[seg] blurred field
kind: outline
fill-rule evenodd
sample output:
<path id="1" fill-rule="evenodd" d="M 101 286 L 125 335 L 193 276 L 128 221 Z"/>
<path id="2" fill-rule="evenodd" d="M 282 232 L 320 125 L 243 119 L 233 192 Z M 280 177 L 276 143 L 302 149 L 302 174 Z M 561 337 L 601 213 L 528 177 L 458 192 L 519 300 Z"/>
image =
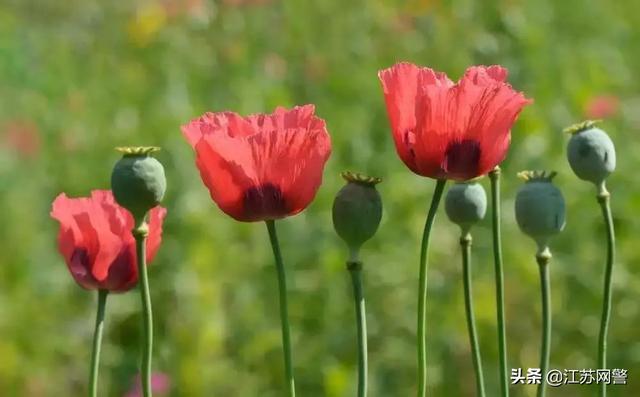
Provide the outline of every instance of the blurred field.
<path id="1" fill-rule="evenodd" d="M 520 183 L 515 172 L 528 168 L 555 169 L 568 204 L 568 228 L 553 244 L 555 257 L 552 267 L 554 326 L 551 366 L 558 369 L 595 367 L 604 257 L 604 230 L 593 187 L 576 179 L 565 160 L 562 127 L 589 116 L 606 116 L 604 126 L 617 144 L 619 166 L 609 183 L 618 237 L 618 259 L 615 270 L 615 303 L 609 342 L 611 367 L 629 369 L 629 386 L 610 387 L 610 396 L 640 396 L 640 251 L 638 244 L 640 201 L 638 190 L 640 111 L 640 1 L 512 0 L 475 2 L 471 0 L 375 1 L 182 0 L 111 2 L 92 0 L 4 0 L 0 1 L 0 355 L 0 396 L 84 396 L 96 297 L 74 284 L 56 247 L 57 223 L 48 217 L 51 201 L 60 191 L 75 196 L 109 186 L 110 169 L 119 156 L 112 147 L 132 144 L 159 145 L 169 179 L 163 244 L 150 272 L 156 324 L 155 368 L 171 376 L 172 396 L 283 396 L 276 280 L 266 230 L 263 224 L 239 224 L 224 215 L 212 204 L 195 168 L 192 150 L 178 131 L 180 125 L 208 110 L 234 110 L 244 114 L 272 110 L 275 106 L 314 103 L 318 114 L 327 120 L 334 148 L 320 193 L 307 212 L 278 224 L 289 276 L 294 349 L 299 395 L 338 397 L 355 395 L 355 333 L 350 284 L 343 263 L 347 253 L 330 226 L 330 203 L 342 183 L 338 173 L 347 168 L 381 176 L 385 212 L 380 231 L 364 250 L 369 329 L 371 396 L 411 396 L 415 394 L 415 322 L 419 238 L 434 182 L 411 174 L 395 154 L 376 72 L 402 59 L 444 70 L 456 80 L 468 65 L 501 63 L 511 70 L 510 83 L 534 99 L 514 128 L 511 152 L 504 165 L 503 200 L 509 358 L 510 367 L 537 367 L 539 339 L 539 295 L 533 243 L 518 232 L 513 217 L 513 196 Z M 473 396 L 473 375 L 464 318 L 458 233 L 441 212 L 436 224 L 429 278 L 429 382 L 432 396 Z M 102 396 L 122 397 L 135 375 L 138 359 L 138 294 L 132 293 L 110 297 L 101 374 Z M 486 221 L 474 230 L 475 291 L 477 315 L 489 395 L 497 395 L 497 356 L 490 222 Z M 550 396 L 576 397 L 597 395 L 594 387 L 567 386 L 549 391 Z M 534 396 L 534 387 L 513 387 L 511 396 Z"/>

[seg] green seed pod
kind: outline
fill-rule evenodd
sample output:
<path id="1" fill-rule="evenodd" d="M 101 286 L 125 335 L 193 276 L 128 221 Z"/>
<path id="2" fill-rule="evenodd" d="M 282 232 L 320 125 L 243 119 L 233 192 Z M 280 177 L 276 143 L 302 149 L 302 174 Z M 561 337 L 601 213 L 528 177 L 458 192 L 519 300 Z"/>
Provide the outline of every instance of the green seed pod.
<path id="1" fill-rule="evenodd" d="M 518 191 L 515 201 L 515 213 L 517 222 L 521 230 L 536 241 L 541 252 L 545 250 L 549 239 L 563 230 L 565 223 L 565 203 L 561 191 L 552 184 L 552 178 L 557 174 L 553 172 L 547 173 L 543 171 L 523 171 L 517 175 L 527 182 Z"/>
<path id="2" fill-rule="evenodd" d="M 334 227 L 337 233 L 347 244 L 351 252 L 351 260 L 356 261 L 358 252 L 363 243 L 370 239 L 376 232 L 380 223 L 382 215 L 382 204 L 381 197 L 375 186 L 381 179 L 343 171 L 342 176 L 348 182 L 337 194 L 334 201 L 332 215 Z"/>
<path id="3" fill-rule="evenodd" d="M 126 147 L 115 149 L 123 153 L 123 157 L 116 163 L 112 172 L 111 181 L 112 191 L 115 199 L 120 205 L 129 210 L 137 221 L 141 220 L 149 210 L 160 203 L 166 190 L 166 180 L 163 165 L 150 154 L 160 149 L 156 147 Z"/>
<path id="4" fill-rule="evenodd" d="M 445 210 L 450 220 L 461 227 L 464 235 L 474 224 L 483 219 L 486 213 L 487 205 L 487 198 L 484 188 L 478 183 L 473 180 L 468 182 L 459 182 L 453 185 L 448 191 L 445 200 Z"/>
<path id="5" fill-rule="evenodd" d="M 600 129 L 593 126 L 597 123 L 593 121 L 586 121 L 566 128 L 565 131 L 572 134 L 567 147 L 567 155 L 570 166 L 576 175 L 581 179 L 592 182 L 598 186 L 602 184 L 611 172 L 615 171 L 616 163 L 616 154 L 614 144 L 608 135 Z"/>

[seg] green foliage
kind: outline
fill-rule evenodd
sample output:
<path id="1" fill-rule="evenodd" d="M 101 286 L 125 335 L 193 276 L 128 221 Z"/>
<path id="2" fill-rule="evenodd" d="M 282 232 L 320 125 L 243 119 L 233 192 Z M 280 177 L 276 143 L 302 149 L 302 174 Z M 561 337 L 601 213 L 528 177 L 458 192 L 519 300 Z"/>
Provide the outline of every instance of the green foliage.
<path id="1" fill-rule="evenodd" d="M 605 253 L 605 231 L 592 184 L 577 179 L 566 162 L 564 126 L 592 116 L 584 113 L 593 97 L 611 93 L 618 98 L 617 112 L 602 124 L 618 147 L 617 171 L 608 178 L 620 254 L 614 270 L 614 305 L 609 342 L 611 367 L 630 369 L 630 385 L 610 387 L 611 397 L 640 395 L 640 341 L 638 337 L 640 275 L 638 246 L 640 199 L 637 194 L 640 71 L 640 1 L 400 0 L 369 1 L 187 0 L 103 1 L 93 0 L 5 0 L 0 3 L 0 237 L 0 395 L 5 396 L 83 396 L 86 385 L 96 296 L 75 286 L 56 248 L 57 223 L 47 216 L 54 196 L 63 190 L 71 196 L 87 195 L 91 189 L 108 188 L 112 166 L 119 157 L 112 147 L 143 144 L 163 147 L 157 156 L 166 169 L 169 188 L 163 203 L 168 209 L 162 246 L 149 271 L 155 314 L 155 369 L 169 373 L 174 384 L 172 396 L 281 396 L 283 384 L 276 276 L 264 225 L 235 223 L 212 203 L 194 165 L 194 155 L 180 133 L 180 125 L 206 111 L 234 110 L 243 114 L 273 110 L 274 106 L 315 103 L 319 117 L 326 119 L 334 148 L 319 195 L 307 211 L 277 225 L 290 280 L 290 310 L 298 390 L 300 396 L 354 396 L 356 355 L 355 324 L 344 247 L 331 228 L 331 202 L 342 185 L 338 172 L 353 168 L 386 180 L 378 188 L 386 206 L 380 228 L 362 252 L 369 325 L 370 392 L 372 396 L 409 396 L 415 394 L 415 345 L 419 238 L 434 182 L 411 174 L 396 156 L 376 72 L 400 59 L 431 66 L 457 78 L 469 64 L 501 63 L 511 71 L 509 82 L 535 100 L 515 124 L 510 152 L 502 168 L 507 329 L 510 367 L 537 367 L 540 338 L 539 287 L 534 244 L 518 231 L 513 211 L 518 169 L 554 169 L 567 203 L 568 226 L 554 241 L 552 272 L 554 328 L 551 364 L 553 368 L 595 368 Z M 465 327 L 457 227 L 446 220 L 442 211 L 436 222 L 430 258 L 428 319 L 429 389 L 436 396 L 473 396 L 472 367 Z M 139 298 L 134 292 L 109 298 L 101 370 L 102 396 L 121 397 L 135 375 L 139 354 Z M 488 390 L 497 391 L 497 355 L 490 219 L 474 226 L 474 295 Z M 594 396 L 596 387 L 564 386 L 559 396 Z M 513 397 L 533 395 L 533 386 L 513 387 Z"/>

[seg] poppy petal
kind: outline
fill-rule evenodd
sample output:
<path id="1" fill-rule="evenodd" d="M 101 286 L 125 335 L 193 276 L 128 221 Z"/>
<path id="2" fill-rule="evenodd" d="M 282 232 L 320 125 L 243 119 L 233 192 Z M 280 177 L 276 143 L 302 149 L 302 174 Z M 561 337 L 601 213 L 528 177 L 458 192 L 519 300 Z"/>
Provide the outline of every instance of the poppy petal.
<path id="1" fill-rule="evenodd" d="M 243 196 L 245 191 L 258 184 L 258 179 L 255 171 L 250 147 L 245 139 L 240 138 L 235 139 L 222 135 L 206 135 L 196 146 L 196 164 L 200 172 L 202 180 L 208 189 L 213 200 L 220 208 L 224 212 L 238 220 L 243 220 Z"/>
<path id="2" fill-rule="evenodd" d="M 135 243 L 124 247 L 109 268 L 108 276 L 102 282 L 100 287 L 107 289 L 113 292 L 121 292 L 128 291 L 136 285 L 138 278 L 138 273 L 135 247 Z"/>
<path id="3" fill-rule="evenodd" d="M 490 171 L 505 158 L 510 142 L 510 130 L 517 117 L 524 106 L 532 102 L 521 93 L 514 90 L 509 84 L 505 83 L 508 73 L 506 69 L 496 65 L 488 67 L 472 67 L 468 69 L 458 86 L 462 96 L 467 97 L 467 104 L 461 106 L 459 112 L 467 112 L 466 123 L 460 126 L 468 131 L 467 138 L 473 139 L 479 143 L 482 149 L 477 172 L 480 176 Z"/>
<path id="4" fill-rule="evenodd" d="M 124 209 L 116 203 L 114 198 L 110 191 L 92 191 L 92 198 L 98 202 L 108 221 L 110 230 L 114 235 L 118 236 L 127 243 L 134 241 L 131 231 L 134 226 L 134 221 L 133 217 L 129 211 Z"/>
<path id="5" fill-rule="evenodd" d="M 109 228 L 108 223 L 103 214 L 96 211 L 90 211 L 90 212 L 73 215 L 76 223 L 82 232 L 83 244 L 87 250 L 90 259 L 93 263 L 91 270 L 93 277 L 99 281 L 103 281 L 108 275 L 110 265 L 116 259 L 122 248 L 122 243 L 119 237 L 112 234 Z"/>
<path id="6" fill-rule="evenodd" d="M 60 193 L 55 199 L 52 205 L 52 209 L 50 215 L 59 222 L 60 226 L 58 237 L 58 246 L 61 254 L 68 263 L 71 259 L 75 248 L 81 241 L 81 235 L 73 219 L 74 208 L 71 204 L 71 200 L 64 193 Z"/>
<path id="7" fill-rule="evenodd" d="M 249 136 L 256 132 L 252 124 L 239 115 L 233 112 L 225 112 L 215 113 L 207 112 L 202 116 L 194 120 L 187 124 L 182 126 L 182 133 L 190 144 L 194 149 L 202 137 L 211 135 L 238 136 Z"/>
<path id="8" fill-rule="evenodd" d="M 149 211 L 149 234 L 146 243 L 146 255 L 147 263 L 151 263 L 159 248 L 163 231 L 162 229 L 163 223 L 167 213 L 166 209 L 158 206 Z"/>
<path id="9" fill-rule="evenodd" d="M 434 164 L 418 164 L 415 151 L 416 141 L 416 130 L 417 118 L 428 118 L 427 125 L 433 125 L 431 114 L 437 114 L 438 110 L 444 105 L 442 97 L 453 83 L 447 78 L 445 74 L 436 72 L 428 68 L 422 68 L 410 63 L 402 62 L 390 68 L 380 71 L 378 75 L 383 87 L 386 105 L 396 149 L 400 157 L 407 166 L 415 172 L 421 174 L 432 171 Z"/>
<path id="10" fill-rule="evenodd" d="M 261 186 L 268 185 L 277 186 L 281 191 L 286 204 L 280 217 L 288 215 L 294 215 L 306 208 L 313 199 L 322 181 L 323 168 L 331 153 L 331 143 L 324 121 L 313 116 L 313 106 L 295 108 L 287 113 L 274 113 L 283 116 L 275 123 L 286 128 L 281 131 L 272 130 L 261 135 L 248 138 L 253 149 L 254 159 L 257 168 L 265 172 L 259 176 Z M 276 216 L 279 214 L 270 214 Z"/>

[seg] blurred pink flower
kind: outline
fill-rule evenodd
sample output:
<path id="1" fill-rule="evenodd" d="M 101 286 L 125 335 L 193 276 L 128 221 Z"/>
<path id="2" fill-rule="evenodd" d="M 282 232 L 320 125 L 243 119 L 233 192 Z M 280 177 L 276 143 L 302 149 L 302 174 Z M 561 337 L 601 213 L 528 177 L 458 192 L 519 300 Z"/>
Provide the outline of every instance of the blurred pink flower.
<path id="1" fill-rule="evenodd" d="M 161 2 L 168 17 L 175 17 L 179 16 L 183 14 L 196 15 L 206 12 L 206 5 L 204 0 L 162 0 Z"/>
<path id="2" fill-rule="evenodd" d="M 27 158 L 34 158 L 39 154 L 41 146 L 41 141 L 38 128 L 34 122 L 27 120 L 14 120 L 8 122 L 0 129 L 2 134 L 2 145 L 17 154 Z"/>
<path id="3" fill-rule="evenodd" d="M 169 393 L 171 386 L 171 382 L 170 378 L 167 374 L 159 372 L 153 372 L 151 378 L 151 384 L 152 392 L 161 395 L 166 395 Z M 133 384 L 129 391 L 126 393 L 124 397 L 142 397 L 142 395 L 140 375 L 138 374 L 134 379 Z"/>
<path id="4" fill-rule="evenodd" d="M 612 117 L 618 112 L 620 102 L 619 98 L 613 95 L 597 95 L 590 98 L 585 105 L 585 117 L 591 119 L 600 119 Z"/>

